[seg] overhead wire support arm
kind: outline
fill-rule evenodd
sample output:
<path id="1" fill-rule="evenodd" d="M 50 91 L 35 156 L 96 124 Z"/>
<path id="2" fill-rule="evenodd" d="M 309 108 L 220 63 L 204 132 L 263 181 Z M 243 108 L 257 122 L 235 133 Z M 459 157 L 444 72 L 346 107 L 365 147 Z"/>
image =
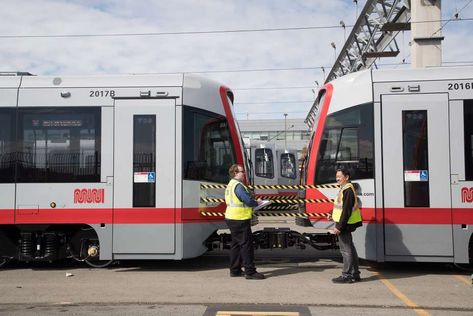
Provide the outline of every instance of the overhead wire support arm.
<path id="1" fill-rule="evenodd" d="M 338 56 L 326 80 L 328 82 L 346 74 L 369 68 L 374 64 L 377 58 L 382 57 L 393 57 L 399 55 L 399 48 L 395 39 L 396 35 L 401 31 L 410 30 L 410 1 L 406 0 L 368 0 Z"/>

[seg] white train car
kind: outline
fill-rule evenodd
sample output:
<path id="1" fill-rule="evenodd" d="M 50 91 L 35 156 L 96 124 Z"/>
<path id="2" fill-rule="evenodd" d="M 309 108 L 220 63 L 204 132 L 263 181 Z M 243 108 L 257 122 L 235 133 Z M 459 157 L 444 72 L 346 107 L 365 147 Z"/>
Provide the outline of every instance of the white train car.
<path id="1" fill-rule="evenodd" d="M 356 231 L 354 238 L 360 257 L 376 261 L 410 261 L 472 263 L 473 245 L 473 68 L 445 68 L 362 71 L 345 76 L 325 85 L 320 91 L 316 103 L 316 112 L 306 169 L 305 182 L 311 185 L 334 184 L 336 168 L 344 167 L 348 169 L 359 189 L 359 197 L 362 207 L 363 227 Z M 339 189 L 333 188 L 307 189 L 306 197 L 312 199 L 334 198 Z M 331 203 L 306 203 L 305 212 L 329 212 L 332 208 Z M 328 227 L 331 223 L 321 218 L 311 218 L 315 227 Z"/>
<path id="2" fill-rule="evenodd" d="M 205 240 L 224 225 L 223 217 L 202 217 L 200 211 L 224 211 L 225 203 L 206 208 L 200 204 L 200 183 L 228 183 L 228 167 L 234 163 L 244 164 L 243 146 L 232 108 L 233 96 L 229 89 L 215 82 L 191 75 L 141 75 L 64 77 L 17 75 L 0 75 L 0 265 L 13 258 L 22 261 L 51 261 L 66 257 L 73 257 L 95 266 L 107 265 L 114 259 L 180 259 L 199 256 L 206 251 Z"/>
<path id="3" fill-rule="evenodd" d="M 283 149 L 273 142 L 253 140 L 244 137 L 244 144 L 250 167 L 249 179 L 252 184 L 257 185 L 269 185 L 273 186 L 282 185 L 293 185 L 300 184 L 300 176 L 298 166 L 297 150 L 291 149 Z M 275 187 L 271 189 L 256 189 L 255 193 L 262 196 L 275 195 L 293 195 L 297 194 L 297 190 L 293 189 L 279 189 Z"/>

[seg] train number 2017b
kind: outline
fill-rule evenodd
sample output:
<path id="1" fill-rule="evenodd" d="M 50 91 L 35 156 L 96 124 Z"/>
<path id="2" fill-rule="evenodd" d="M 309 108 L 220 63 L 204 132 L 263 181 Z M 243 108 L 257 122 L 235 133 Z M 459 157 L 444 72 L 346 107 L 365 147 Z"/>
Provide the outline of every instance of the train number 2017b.
<path id="1" fill-rule="evenodd" d="M 90 90 L 89 93 L 89 97 L 112 97 L 112 99 L 115 95 L 115 91 L 113 90 Z"/>
<path id="2" fill-rule="evenodd" d="M 469 82 L 463 83 L 464 82 L 460 83 L 448 83 L 448 90 L 462 90 L 467 89 L 465 90 L 473 89 L 473 83 Z"/>

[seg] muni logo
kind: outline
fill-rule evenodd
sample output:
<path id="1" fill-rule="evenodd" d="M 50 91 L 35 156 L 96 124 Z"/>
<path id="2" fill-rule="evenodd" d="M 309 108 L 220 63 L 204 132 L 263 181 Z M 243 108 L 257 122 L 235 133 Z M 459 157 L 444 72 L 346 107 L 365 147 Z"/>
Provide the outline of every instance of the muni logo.
<path id="1" fill-rule="evenodd" d="M 463 187 L 461 190 L 461 195 L 462 203 L 472 203 L 473 201 L 473 187 L 467 188 L 469 187 Z"/>
<path id="2" fill-rule="evenodd" d="M 91 203 L 104 203 L 104 189 L 75 189 L 74 192 L 74 204 Z"/>

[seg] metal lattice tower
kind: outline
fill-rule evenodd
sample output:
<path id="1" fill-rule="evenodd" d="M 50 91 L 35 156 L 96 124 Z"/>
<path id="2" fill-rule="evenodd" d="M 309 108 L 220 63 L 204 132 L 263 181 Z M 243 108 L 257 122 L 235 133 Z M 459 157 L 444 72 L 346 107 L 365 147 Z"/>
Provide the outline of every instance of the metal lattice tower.
<path id="1" fill-rule="evenodd" d="M 372 67 L 378 57 L 396 57 L 399 53 L 399 47 L 395 39 L 399 31 L 410 30 L 410 0 L 368 0 L 344 45 L 339 54 L 326 80 L 328 82 L 343 75 Z"/>
<path id="2" fill-rule="evenodd" d="M 399 53 L 399 47 L 395 39 L 400 31 L 410 30 L 410 0 L 368 0 L 344 45 L 339 54 L 325 82 L 331 81 L 338 77 L 361 70 L 369 68 L 373 65 L 376 67 L 376 59 L 382 57 L 396 57 Z M 318 97 L 310 109 L 305 121 L 311 130 L 315 121 L 318 110 Z"/>

